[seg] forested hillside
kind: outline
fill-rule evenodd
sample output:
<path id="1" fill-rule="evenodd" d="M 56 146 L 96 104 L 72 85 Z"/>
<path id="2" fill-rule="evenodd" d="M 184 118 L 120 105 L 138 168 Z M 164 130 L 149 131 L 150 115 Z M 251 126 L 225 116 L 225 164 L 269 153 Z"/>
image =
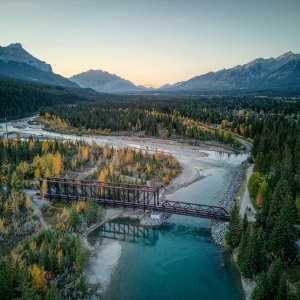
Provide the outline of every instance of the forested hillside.
<path id="1" fill-rule="evenodd" d="M 64 103 L 65 104 L 76 103 L 80 101 L 86 101 L 86 99 L 91 99 L 97 96 L 100 100 L 102 96 L 93 91 L 88 89 L 80 89 L 63 87 L 59 87 L 30 83 L 23 81 L 11 80 L 0 78 L 0 119 L 6 117 L 12 117 L 23 114 L 35 112 L 39 111 L 40 108 L 46 106 L 51 106 Z"/>

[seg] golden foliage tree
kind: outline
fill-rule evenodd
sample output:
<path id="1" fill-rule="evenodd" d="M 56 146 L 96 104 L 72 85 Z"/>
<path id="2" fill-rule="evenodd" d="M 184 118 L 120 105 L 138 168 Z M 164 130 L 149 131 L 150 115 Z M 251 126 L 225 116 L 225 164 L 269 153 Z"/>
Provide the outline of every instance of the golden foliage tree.
<path id="1" fill-rule="evenodd" d="M 113 176 L 114 174 L 114 168 L 112 164 L 113 163 L 110 163 L 109 168 L 109 172 L 110 176 Z"/>
<path id="2" fill-rule="evenodd" d="M 111 150 L 108 144 L 106 144 L 103 149 L 103 154 L 105 158 L 108 158 L 110 156 Z"/>
<path id="3" fill-rule="evenodd" d="M 46 140 L 42 142 L 42 151 L 43 153 L 47 153 L 49 149 L 49 145 L 47 141 Z"/>
<path id="4" fill-rule="evenodd" d="M 46 284 L 45 275 L 45 271 L 37 265 L 35 264 L 30 268 L 30 272 L 32 279 L 32 285 L 35 289 L 40 290 L 44 289 L 44 288 Z"/>
<path id="5" fill-rule="evenodd" d="M 62 170 L 62 160 L 61 156 L 59 152 L 56 152 L 56 153 L 53 160 L 53 170 L 54 176 L 59 176 Z"/>
<path id="6" fill-rule="evenodd" d="M 105 171 L 101 171 L 99 177 L 99 182 L 106 182 L 106 172 Z"/>
<path id="7" fill-rule="evenodd" d="M 118 151 L 117 149 L 114 153 L 113 158 L 113 162 L 117 168 L 117 170 L 120 166 L 121 162 L 121 157 L 119 149 Z"/>
<path id="8" fill-rule="evenodd" d="M 229 126 L 229 123 L 227 119 L 223 119 L 225 120 L 222 120 L 221 124 L 221 128 L 224 129 Z"/>
<path id="9" fill-rule="evenodd" d="M 125 158 L 124 156 L 125 163 L 128 163 L 132 161 L 133 157 L 133 151 L 132 151 L 129 149 L 128 148 L 125 154 Z"/>
<path id="10" fill-rule="evenodd" d="M 25 201 L 25 205 L 26 209 L 29 209 L 31 205 L 31 200 L 29 195 L 27 195 Z"/>
<path id="11" fill-rule="evenodd" d="M 89 151 L 88 147 L 83 147 L 82 150 L 82 157 L 83 161 L 87 161 L 89 157 Z"/>
<path id="12" fill-rule="evenodd" d="M 41 173 L 39 168 L 37 168 L 34 173 L 34 178 L 37 180 L 41 179 Z"/>
<path id="13" fill-rule="evenodd" d="M 46 178 L 51 177 L 52 174 L 51 173 L 48 167 L 47 168 L 45 171 L 44 176 Z"/>
<path id="14" fill-rule="evenodd" d="M 45 199 L 45 196 L 47 192 L 48 186 L 48 185 L 46 180 L 43 180 L 40 190 L 40 193 L 41 199 Z"/>

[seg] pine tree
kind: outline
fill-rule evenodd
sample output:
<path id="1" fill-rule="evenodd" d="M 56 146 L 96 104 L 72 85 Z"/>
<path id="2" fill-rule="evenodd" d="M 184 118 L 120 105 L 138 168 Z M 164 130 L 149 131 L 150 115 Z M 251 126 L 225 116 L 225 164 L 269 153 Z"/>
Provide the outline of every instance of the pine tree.
<path id="1" fill-rule="evenodd" d="M 297 238 L 297 232 L 294 226 L 295 222 L 295 207 L 293 199 L 287 195 L 282 209 L 273 229 L 269 237 L 268 242 L 269 251 L 276 256 L 280 256 L 284 260 L 288 260 L 293 259 L 296 255 L 295 245 L 294 244 Z"/>
<path id="2" fill-rule="evenodd" d="M 275 259 L 271 265 L 267 273 L 263 273 L 259 278 L 258 282 L 255 288 L 252 293 L 251 298 L 253 300 L 270 300 L 268 299 L 285 300 L 292 299 L 291 296 L 290 290 L 289 290 L 285 276 L 283 272 L 280 259 Z"/>
<path id="3" fill-rule="evenodd" d="M 20 178 L 18 173 L 15 170 L 12 174 L 10 186 L 11 186 L 11 188 L 18 190 L 22 187 L 22 182 L 21 178 Z"/>
<path id="4" fill-rule="evenodd" d="M 236 248 L 239 244 L 241 239 L 243 229 L 241 219 L 239 213 L 239 209 L 236 203 L 232 209 L 230 216 L 230 220 L 228 226 L 228 230 L 225 236 L 226 242 L 228 246 L 232 249 Z"/>
<path id="5" fill-rule="evenodd" d="M 246 214 L 245 212 L 243 219 L 243 233 L 245 233 L 248 227 L 248 219 Z"/>
<path id="6" fill-rule="evenodd" d="M 265 272 L 261 274 L 259 278 L 256 286 L 253 291 L 251 295 L 251 300 L 268 300 L 268 279 L 267 272 L 266 274 Z"/>
<path id="7" fill-rule="evenodd" d="M 52 280 L 50 288 L 48 289 L 46 294 L 45 296 L 45 300 L 62 300 L 64 299 L 61 294 L 59 290 L 56 285 L 55 285 L 53 281 Z"/>
<path id="8" fill-rule="evenodd" d="M 242 241 L 238 250 L 237 262 L 241 272 L 244 277 L 251 278 L 259 273 L 265 269 L 266 265 L 266 257 L 265 252 L 263 230 L 260 228 L 256 228 L 252 226 L 248 226 L 248 229 L 243 237 Z"/>
<path id="9" fill-rule="evenodd" d="M 267 233 L 270 235 L 274 228 L 281 211 L 284 204 L 287 200 L 292 198 L 288 182 L 284 179 L 281 178 L 277 183 L 274 190 L 269 207 L 268 216 L 266 221 L 267 223 Z"/>

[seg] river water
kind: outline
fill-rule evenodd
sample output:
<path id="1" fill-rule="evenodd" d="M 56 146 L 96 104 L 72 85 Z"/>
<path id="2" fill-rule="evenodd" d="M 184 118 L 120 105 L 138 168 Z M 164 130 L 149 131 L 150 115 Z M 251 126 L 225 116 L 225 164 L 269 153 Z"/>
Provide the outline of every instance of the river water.
<path id="1" fill-rule="evenodd" d="M 90 234 L 89 239 L 90 246 L 109 244 L 122 247 L 121 255 L 113 273 L 109 284 L 101 299 L 147 300 L 152 299 L 221 299 L 227 300 L 243 299 L 239 276 L 227 252 L 213 243 L 210 232 L 208 220 L 182 216 L 173 216 L 161 228 L 145 230 L 135 222 L 120 220 L 114 221 L 102 227 Z M 228 155 L 216 152 L 207 152 L 208 157 L 198 158 L 184 158 L 187 162 L 206 168 L 202 172 L 205 178 L 177 191 L 172 194 L 167 197 L 173 200 L 213 204 L 217 203 L 221 196 L 235 167 L 246 158 L 246 155 Z M 110 260 L 109 255 L 101 259 Z M 98 267 L 96 262 L 96 268 L 101 267 L 101 260 Z"/>
<path id="2" fill-rule="evenodd" d="M 208 220 L 182 216 L 172 216 L 164 225 L 156 229 L 146 229 L 140 226 L 136 221 L 122 220 L 115 220 L 106 224 L 90 234 L 88 240 L 90 246 L 96 249 L 89 276 L 100 282 L 103 288 L 100 298 L 104 300 L 155 300 L 166 299 L 174 300 L 189 299 L 225 300 L 244 299 L 238 274 L 226 251 L 213 243 L 209 228 L 210 224 Z M 167 195 L 168 199 L 173 200 L 209 204 L 217 204 L 226 188 L 235 167 L 247 158 L 246 154 L 229 154 L 213 151 L 204 151 L 206 156 L 191 155 L 180 151 L 175 146 L 173 153 L 180 162 L 190 165 L 198 169 L 204 178 Z M 9 130 L 19 132 L 72 139 L 79 139 L 75 136 L 51 133 L 27 124 L 28 120 L 8 123 Z M 85 137 L 86 141 L 95 140 L 101 144 L 107 143 L 117 146 L 142 146 L 140 144 L 117 137 Z M 4 125 L 0 123 L 0 131 L 4 129 Z"/>

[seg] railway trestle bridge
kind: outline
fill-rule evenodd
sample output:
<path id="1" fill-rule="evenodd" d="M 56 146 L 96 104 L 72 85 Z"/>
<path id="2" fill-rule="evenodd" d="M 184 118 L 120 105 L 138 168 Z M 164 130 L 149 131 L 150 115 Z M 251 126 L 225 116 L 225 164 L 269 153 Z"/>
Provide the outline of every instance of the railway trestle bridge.
<path id="1" fill-rule="evenodd" d="M 50 201 L 54 199 L 61 201 L 78 201 L 91 199 L 104 206 L 110 206 L 127 208 L 148 210 L 171 214 L 182 215 L 210 219 L 225 221 L 229 221 L 230 216 L 226 209 L 220 206 L 199 204 L 187 202 L 183 202 L 164 200 L 160 202 L 159 197 L 159 188 L 143 185 L 102 182 L 97 182 L 89 180 L 78 180 L 54 177 L 40 180 L 40 186 L 45 180 L 47 183 L 47 191 L 45 195 Z"/>

